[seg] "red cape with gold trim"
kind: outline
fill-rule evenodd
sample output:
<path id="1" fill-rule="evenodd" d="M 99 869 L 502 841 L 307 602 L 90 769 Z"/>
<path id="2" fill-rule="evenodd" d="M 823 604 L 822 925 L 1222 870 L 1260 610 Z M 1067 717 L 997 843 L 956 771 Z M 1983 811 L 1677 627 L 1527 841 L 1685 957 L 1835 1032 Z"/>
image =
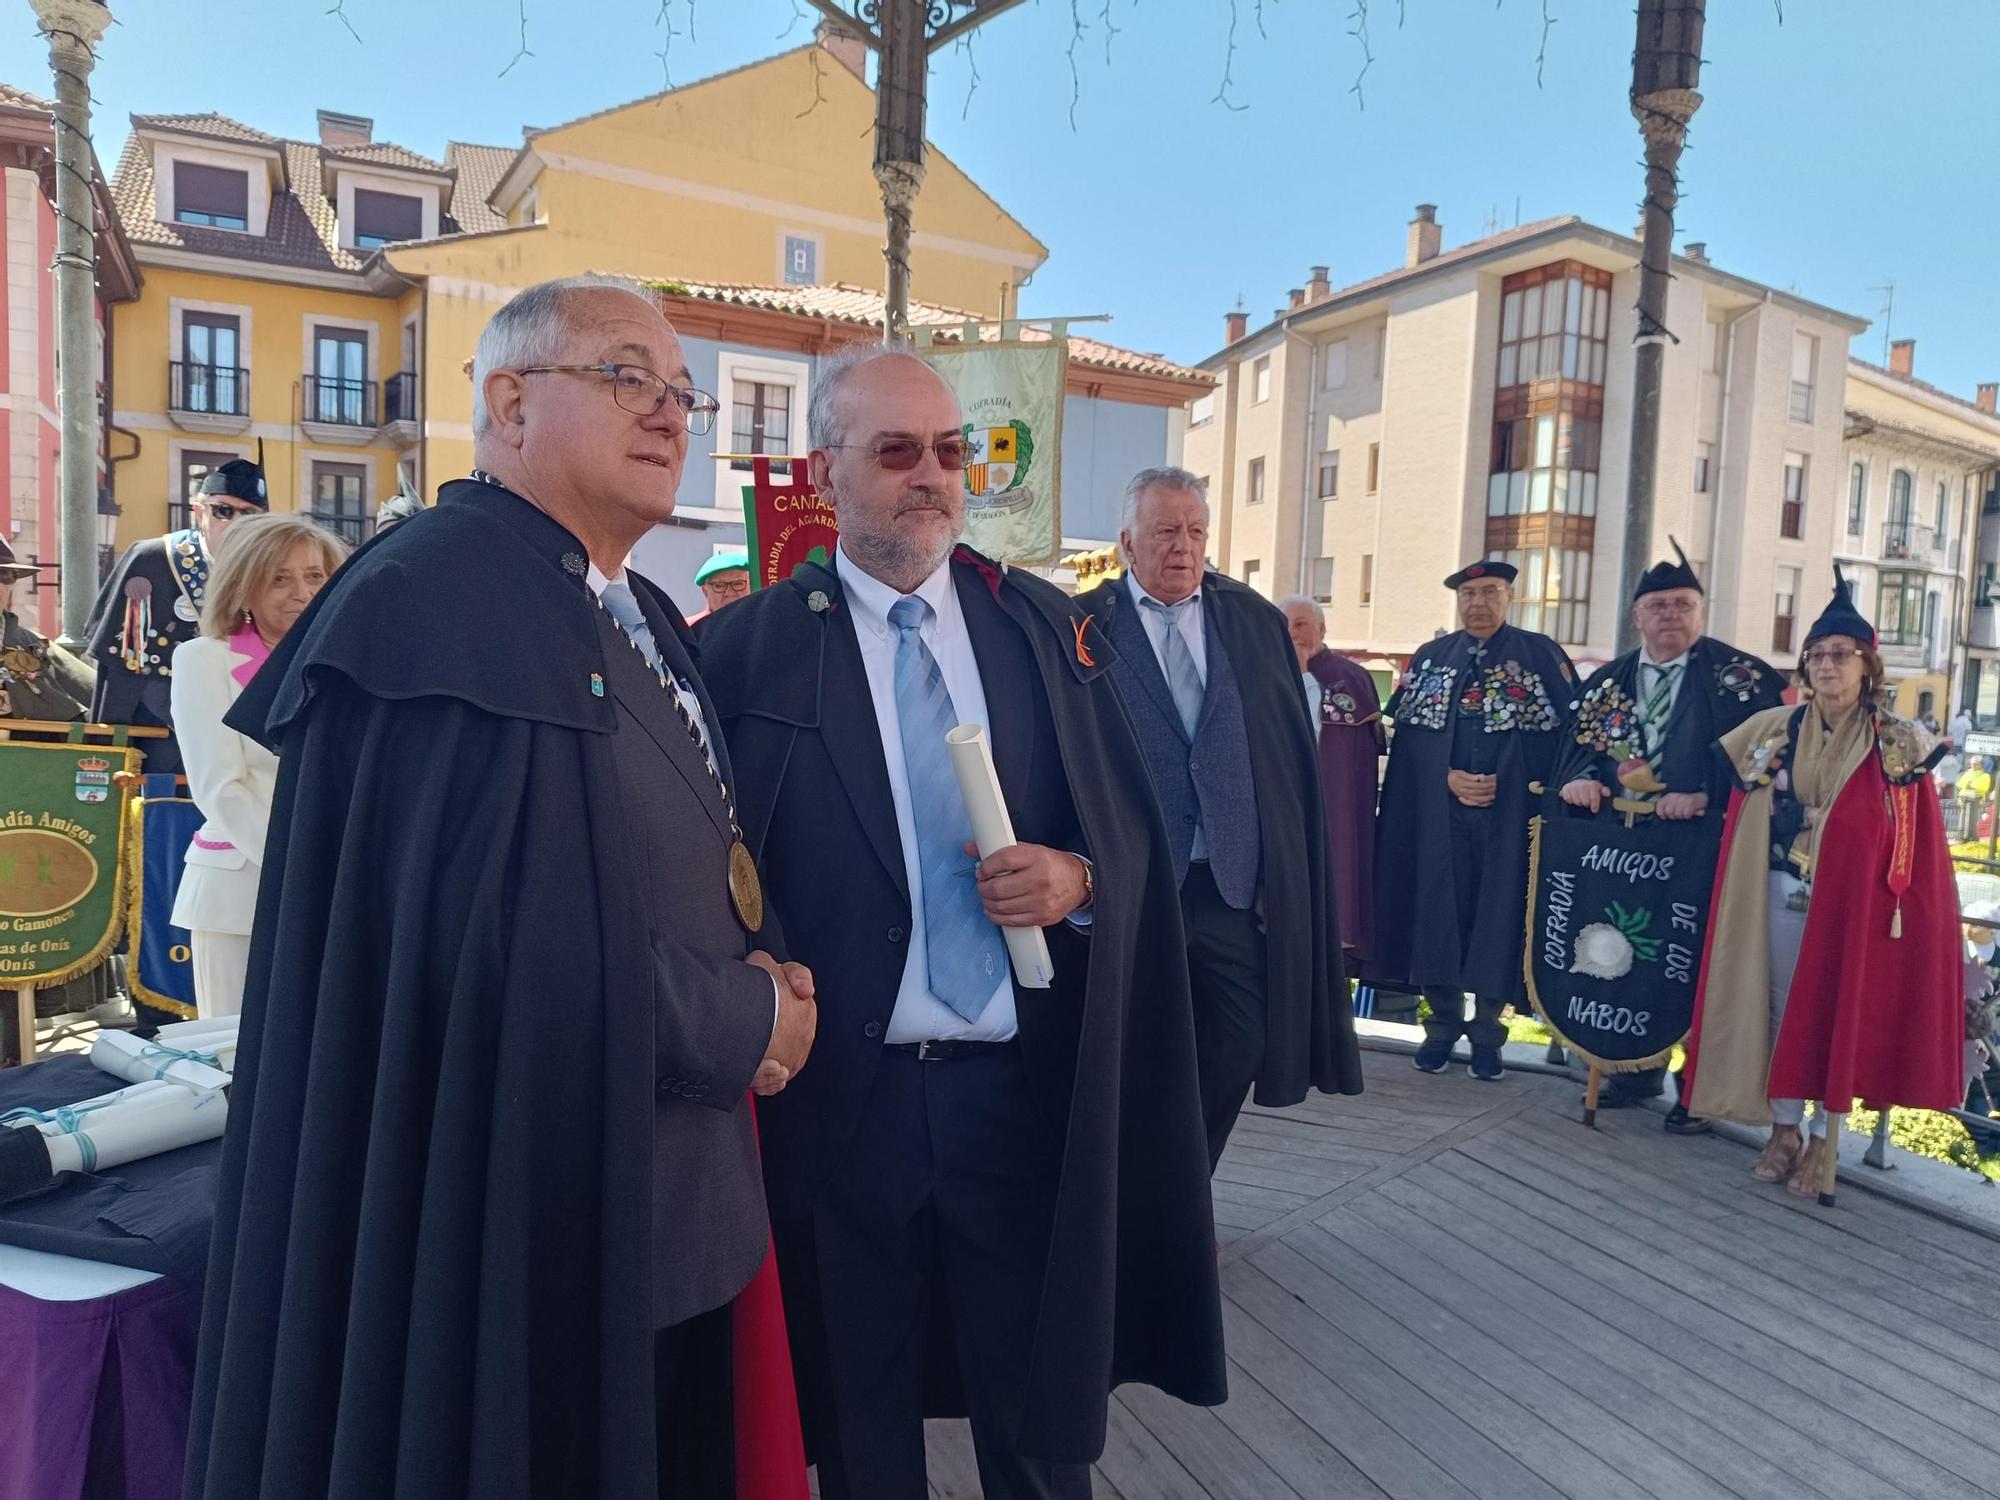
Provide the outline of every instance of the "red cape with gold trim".
<path id="1" fill-rule="evenodd" d="M 1768 862 L 1761 850 L 1735 848 L 1754 801 L 1770 802 L 1769 785 L 1733 791 L 1717 868 L 1717 887 L 1688 1044 L 1691 1111 L 1767 1124 L 1769 1097 L 1823 1100 L 1842 1113 L 1855 1101 L 1943 1110 L 1962 1099 L 1962 960 L 1955 888 L 1936 793 L 1926 773 L 1892 783 L 1878 748 L 1870 751 L 1837 795 L 1826 826 L 1798 963 L 1778 1035 L 1767 1041 L 1768 1075 L 1750 1091 L 1750 1071 L 1762 1067 L 1751 1038 L 1769 1027 L 1749 1014 L 1748 992 L 1769 993 L 1764 964 L 1751 968 L 1743 952 L 1718 951 L 1726 910 L 1761 929 L 1766 916 Z M 1735 999 L 1727 1043 L 1704 1060 L 1703 1047 L 1718 1040 L 1718 999 Z"/>

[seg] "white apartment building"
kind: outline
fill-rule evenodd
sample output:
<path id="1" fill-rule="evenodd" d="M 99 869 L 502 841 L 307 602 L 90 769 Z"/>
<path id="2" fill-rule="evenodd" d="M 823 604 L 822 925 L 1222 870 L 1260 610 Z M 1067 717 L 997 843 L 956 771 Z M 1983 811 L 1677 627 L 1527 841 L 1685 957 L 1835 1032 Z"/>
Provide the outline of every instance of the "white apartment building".
<path id="1" fill-rule="evenodd" d="M 1555 635 L 1582 666 L 1610 659 L 1625 605 L 1616 587 L 1624 540 L 1639 242 L 1570 217 L 1535 222 L 1445 251 L 1434 207 L 1421 204 L 1408 228 L 1402 268 L 1337 290 L 1322 266 L 1263 327 L 1231 313 L 1226 347 L 1201 364 L 1219 377 L 1216 391 L 1191 403 L 1183 462 L 1208 482 L 1216 565 L 1274 597 L 1299 588 L 1327 604 L 1330 644 L 1376 668 L 1400 668 L 1423 643 L 1456 625 L 1444 577 L 1475 556 L 1506 557 L 1520 568 L 1516 622 Z M 1778 621 L 1818 608 L 1830 588 L 1836 512 L 1846 502 L 1843 440 L 1848 341 L 1866 321 L 1718 269 L 1695 244 L 1673 260 L 1658 486 L 1651 556 L 1667 556 L 1669 534 L 1679 539 L 1708 584 L 1711 632 L 1790 666 L 1796 641 L 1779 642 Z"/>
<path id="2" fill-rule="evenodd" d="M 2000 416 L 1994 411 L 2000 384 L 1981 385 L 1974 402 L 1955 397 L 1913 376 L 1915 340 L 1893 342 L 1887 368 L 1851 358 L 1846 378 L 1845 504 L 1835 506 L 1834 554 L 1853 581 L 1855 600 L 1877 627 L 1885 668 L 1896 689 L 1895 710 L 1909 718 L 1931 711 L 1942 724 L 1961 701 L 1983 711 L 1985 723 L 2000 717 L 2000 644 L 1993 635 L 1993 545 L 1978 549 L 1982 517 L 2000 518 L 1994 479 L 2000 471 Z M 1809 589 L 1799 603 L 1798 629 L 1807 628 L 1819 602 Z"/>

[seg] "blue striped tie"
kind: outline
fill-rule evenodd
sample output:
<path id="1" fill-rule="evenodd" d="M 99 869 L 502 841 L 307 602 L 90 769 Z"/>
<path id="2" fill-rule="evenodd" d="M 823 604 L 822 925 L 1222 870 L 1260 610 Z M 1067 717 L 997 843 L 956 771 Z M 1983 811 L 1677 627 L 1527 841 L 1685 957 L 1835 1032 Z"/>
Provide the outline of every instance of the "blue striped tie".
<path id="1" fill-rule="evenodd" d="M 905 596 L 892 606 L 888 617 L 897 634 L 894 674 L 895 697 L 922 882 L 922 902 L 930 991 L 960 1017 L 975 1022 L 991 999 L 1005 970 L 1004 942 L 998 929 L 986 916 L 962 845 L 972 837 L 969 820 L 944 737 L 958 721 L 938 664 L 920 635 L 920 627 L 932 611 L 924 600 Z"/>

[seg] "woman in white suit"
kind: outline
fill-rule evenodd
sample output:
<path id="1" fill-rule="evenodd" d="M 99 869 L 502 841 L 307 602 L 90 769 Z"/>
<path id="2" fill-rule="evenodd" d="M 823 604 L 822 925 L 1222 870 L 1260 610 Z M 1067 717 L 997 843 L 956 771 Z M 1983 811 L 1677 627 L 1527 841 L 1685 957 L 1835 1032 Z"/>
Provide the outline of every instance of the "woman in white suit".
<path id="1" fill-rule="evenodd" d="M 190 931 L 197 1010 L 203 1018 L 240 1012 L 267 829 L 277 773 L 277 757 L 222 722 L 238 695 L 347 554 L 341 542 L 309 520 L 295 515 L 266 515 L 236 522 L 220 547 L 207 589 L 200 635 L 178 647 L 173 655 L 172 712 L 191 797 L 206 819 L 189 848 L 171 920 Z"/>

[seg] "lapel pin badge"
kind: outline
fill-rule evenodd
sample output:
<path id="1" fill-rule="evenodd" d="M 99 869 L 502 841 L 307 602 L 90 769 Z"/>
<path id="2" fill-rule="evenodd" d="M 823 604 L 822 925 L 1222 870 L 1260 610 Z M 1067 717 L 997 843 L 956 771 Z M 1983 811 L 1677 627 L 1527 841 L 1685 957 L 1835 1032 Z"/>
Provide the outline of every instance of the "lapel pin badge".
<path id="1" fill-rule="evenodd" d="M 591 692 L 594 697 L 602 698 L 605 693 L 605 687 L 603 675 L 593 672 L 590 676 L 590 686 Z"/>

